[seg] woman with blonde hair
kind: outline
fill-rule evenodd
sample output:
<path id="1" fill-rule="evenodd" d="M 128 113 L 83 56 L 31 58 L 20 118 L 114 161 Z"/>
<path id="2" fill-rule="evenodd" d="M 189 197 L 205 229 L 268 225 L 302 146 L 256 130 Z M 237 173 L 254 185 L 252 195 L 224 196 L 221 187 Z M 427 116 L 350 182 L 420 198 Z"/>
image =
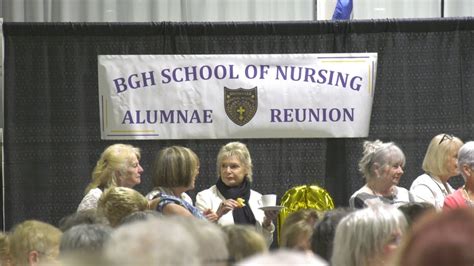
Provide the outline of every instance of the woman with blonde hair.
<path id="1" fill-rule="evenodd" d="M 422 165 L 424 173 L 416 178 L 412 183 L 409 191 L 414 195 L 416 202 L 426 202 L 432 204 L 437 210 L 441 210 L 443 206 L 445 198 L 454 191 L 448 182 L 450 178 L 459 174 L 459 171 L 457 167 L 457 160 L 458 152 L 463 143 L 459 138 L 448 134 L 439 134 L 432 139 L 427 149 Z"/>
<path id="2" fill-rule="evenodd" d="M 19 266 L 24 265 L 53 265 L 58 263 L 59 249 L 62 233 L 59 229 L 49 224 L 35 220 L 27 220 L 15 226 L 10 236 L 10 249 L 13 265 Z"/>
<path id="3" fill-rule="evenodd" d="M 92 180 L 87 187 L 85 191 L 85 195 L 78 207 L 77 211 L 96 208 L 99 199 L 105 189 L 118 186 L 133 188 L 136 185 L 141 183 L 141 175 L 144 171 L 139 162 L 141 156 L 140 153 L 140 149 L 126 144 L 113 144 L 105 149 L 97 163 L 92 173 Z"/>
<path id="4" fill-rule="evenodd" d="M 312 252 L 311 247 L 311 239 L 314 231 L 314 227 L 316 223 L 319 219 L 318 212 L 314 209 L 302 209 L 292 213 L 285 219 L 281 228 L 281 236 L 280 247 L 294 249 L 306 252 Z"/>
<path id="5" fill-rule="evenodd" d="M 366 180 L 366 184 L 351 196 L 349 202 L 350 207 L 357 208 L 363 208 L 367 206 L 369 202 L 381 201 L 388 204 L 394 204 L 397 206 L 414 201 L 414 199 L 407 189 L 397 186 L 404 172 L 403 168 L 405 165 L 405 156 L 402 150 L 392 142 L 385 143 L 379 140 L 374 141 L 365 141 L 363 156 L 359 163 L 359 170 Z"/>
<path id="6" fill-rule="evenodd" d="M 11 264 L 10 246 L 8 234 L 6 233 L 0 232 L 0 265 L 5 266 L 10 266 Z"/>
<path id="7" fill-rule="evenodd" d="M 227 237 L 227 246 L 229 253 L 229 261 L 235 263 L 236 263 L 248 257 L 258 254 L 267 252 L 269 250 L 267 246 L 266 242 L 262 234 L 258 233 L 253 226 L 245 225 L 241 225 L 231 224 L 222 227 L 222 230 L 226 233 Z"/>
<path id="8" fill-rule="evenodd" d="M 207 218 L 216 221 L 219 225 L 238 224 L 249 224 L 256 227 L 256 230 L 264 235 L 268 245 L 272 244 L 275 227 L 272 221 L 278 215 L 278 211 L 264 211 L 260 209 L 263 205 L 261 198 L 261 194 L 251 189 L 253 168 L 251 157 L 248 149 L 245 144 L 238 142 L 231 142 L 221 147 L 217 157 L 217 172 L 218 176 L 216 184 L 205 190 L 198 193 L 196 197 L 196 205 L 200 210 L 216 215 L 212 217 Z"/>
<path id="9" fill-rule="evenodd" d="M 134 212 L 147 210 L 149 206 L 148 200 L 139 192 L 133 189 L 124 187 L 113 187 L 106 190 L 102 195 L 99 200 L 98 205 L 98 211 L 104 215 L 108 220 L 111 227 L 117 227 L 121 223 L 122 219 Z"/>

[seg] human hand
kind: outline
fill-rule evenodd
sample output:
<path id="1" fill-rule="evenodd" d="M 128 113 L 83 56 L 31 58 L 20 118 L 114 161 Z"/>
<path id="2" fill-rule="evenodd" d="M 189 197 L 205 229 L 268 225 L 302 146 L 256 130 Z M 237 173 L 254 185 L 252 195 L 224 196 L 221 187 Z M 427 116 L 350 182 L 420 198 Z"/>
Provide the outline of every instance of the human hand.
<path id="1" fill-rule="evenodd" d="M 214 212 L 210 209 L 208 209 L 204 211 L 203 214 L 208 221 L 213 222 L 217 222 L 219 218 L 219 216 Z"/>
<path id="2" fill-rule="evenodd" d="M 217 214 L 219 218 L 223 215 L 231 211 L 235 208 L 238 208 L 242 206 L 235 200 L 233 199 L 225 199 L 220 205 L 216 213 Z"/>
<path id="3" fill-rule="evenodd" d="M 266 227 L 270 226 L 272 220 L 276 219 L 279 213 L 279 210 L 268 210 L 264 211 L 264 217 L 263 226 Z"/>

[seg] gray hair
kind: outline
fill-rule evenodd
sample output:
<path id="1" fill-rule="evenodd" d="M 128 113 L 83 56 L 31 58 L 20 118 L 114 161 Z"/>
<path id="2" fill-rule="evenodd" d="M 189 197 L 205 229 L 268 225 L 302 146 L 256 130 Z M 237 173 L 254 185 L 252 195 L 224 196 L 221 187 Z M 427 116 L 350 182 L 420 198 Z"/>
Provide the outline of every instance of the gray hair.
<path id="1" fill-rule="evenodd" d="M 406 229 L 407 223 L 403 213 L 394 206 L 381 204 L 373 204 L 366 208 L 355 211 L 349 214 L 341 220 L 336 229 L 333 251 L 331 262 L 333 266 L 359 266 L 370 265 L 371 260 L 381 254 L 384 246 L 394 235 L 397 232 L 403 233 Z"/>
<path id="2" fill-rule="evenodd" d="M 359 163 L 359 170 L 366 180 L 376 178 L 380 178 L 377 175 L 375 170 L 382 169 L 390 165 L 398 163 L 404 168 L 405 162 L 405 156 L 403 152 L 397 145 L 392 142 L 385 143 L 379 140 L 373 141 L 365 141 L 363 145 L 364 150 L 363 155 Z"/>
<path id="3" fill-rule="evenodd" d="M 110 238 L 106 243 L 104 247 L 104 256 L 110 265 L 124 266 L 135 265 L 181 265 L 185 266 L 192 265 L 201 265 L 198 256 L 198 243 L 194 237 L 189 233 L 185 223 L 177 219 L 173 219 L 173 216 L 145 220 L 123 225 L 114 230 Z"/>
<path id="4" fill-rule="evenodd" d="M 144 210 L 142 211 L 136 211 L 128 215 L 122 219 L 119 225 L 119 226 L 127 224 L 150 219 L 154 219 L 164 216 L 159 212 L 155 210 Z"/>
<path id="5" fill-rule="evenodd" d="M 246 145 L 240 142 L 230 142 L 222 147 L 219 152 L 217 158 L 217 176 L 220 177 L 220 171 L 221 165 L 223 160 L 232 156 L 234 156 L 238 158 L 242 164 L 247 170 L 247 176 L 249 181 L 252 182 L 253 168 L 252 160 L 248 149 Z"/>
<path id="6" fill-rule="evenodd" d="M 330 265 L 324 260 L 316 255 L 312 255 L 299 251 L 295 250 L 281 249 L 276 250 L 271 252 L 263 253 L 247 258 L 236 264 L 238 266 L 243 266 L 266 265 L 304 265 L 325 266 Z"/>
<path id="7" fill-rule="evenodd" d="M 72 227 L 63 233 L 60 244 L 60 253 L 63 254 L 69 252 L 97 252 L 101 250 L 104 244 L 112 232 L 112 227 L 100 224 L 80 224 Z"/>
<path id="8" fill-rule="evenodd" d="M 173 216 L 169 218 L 177 222 L 175 223 L 183 224 L 188 231 L 188 235 L 192 236 L 197 241 L 198 247 L 198 255 L 196 256 L 200 261 L 202 265 L 209 265 L 222 264 L 228 261 L 229 257 L 229 253 L 227 247 L 227 236 L 220 226 L 210 222 L 192 217 L 192 218 L 180 216 Z"/>
<path id="9" fill-rule="evenodd" d="M 463 166 L 466 165 L 470 167 L 474 166 L 474 141 L 468 141 L 461 147 L 458 153 L 458 167 L 460 172 L 465 180 L 466 180 L 466 176 L 462 170 Z"/>

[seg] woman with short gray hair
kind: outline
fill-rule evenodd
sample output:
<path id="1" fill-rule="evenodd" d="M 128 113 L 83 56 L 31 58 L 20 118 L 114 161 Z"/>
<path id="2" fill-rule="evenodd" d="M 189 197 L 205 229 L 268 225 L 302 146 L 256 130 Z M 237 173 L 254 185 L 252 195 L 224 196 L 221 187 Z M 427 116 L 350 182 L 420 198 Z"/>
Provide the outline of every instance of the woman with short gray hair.
<path id="1" fill-rule="evenodd" d="M 404 172 L 403 168 L 405 165 L 405 156 L 403 152 L 397 145 L 392 142 L 385 143 L 379 140 L 374 141 L 364 141 L 364 147 L 363 156 L 359 163 L 359 170 L 365 178 L 366 184 L 351 196 L 349 202 L 350 207 L 357 208 L 363 208 L 367 206 L 369 202 L 376 202 L 380 201 L 389 204 L 394 204 L 398 206 L 415 200 L 407 189 L 397 186 Z"/>
<path id="2" fill-rule="evenodd" d="M 453 193 L 447 196 L 444 202 L 443 210 L 447 210 L 456 208 L 469 207 L 474 207 L 474 141 L 469 141 L 463 145 L 460 149 L 458 153 L 458 167 L 461 174 L 465 182 L 465 185 L 458 189 Z"/>

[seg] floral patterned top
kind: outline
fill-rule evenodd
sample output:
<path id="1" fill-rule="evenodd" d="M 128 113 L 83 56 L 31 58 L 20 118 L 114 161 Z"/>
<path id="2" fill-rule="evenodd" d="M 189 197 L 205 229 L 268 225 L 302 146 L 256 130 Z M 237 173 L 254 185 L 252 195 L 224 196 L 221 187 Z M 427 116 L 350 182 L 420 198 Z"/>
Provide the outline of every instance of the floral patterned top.
<path id="1" fill-rule="evenodd" d="M 163 212 L 164 207 L 168 205 L 169 204 L 176 204 L 181 206 L 185 208 L 195 217 L 201 219 L 206 219 L 200 210 L 192 205 L 188 202 L 182 199 L 172 195 L 165 194 L 161 192 L 156 195 L 155 198 L 160 198 L 156 210 L 161 213 Z"/>

